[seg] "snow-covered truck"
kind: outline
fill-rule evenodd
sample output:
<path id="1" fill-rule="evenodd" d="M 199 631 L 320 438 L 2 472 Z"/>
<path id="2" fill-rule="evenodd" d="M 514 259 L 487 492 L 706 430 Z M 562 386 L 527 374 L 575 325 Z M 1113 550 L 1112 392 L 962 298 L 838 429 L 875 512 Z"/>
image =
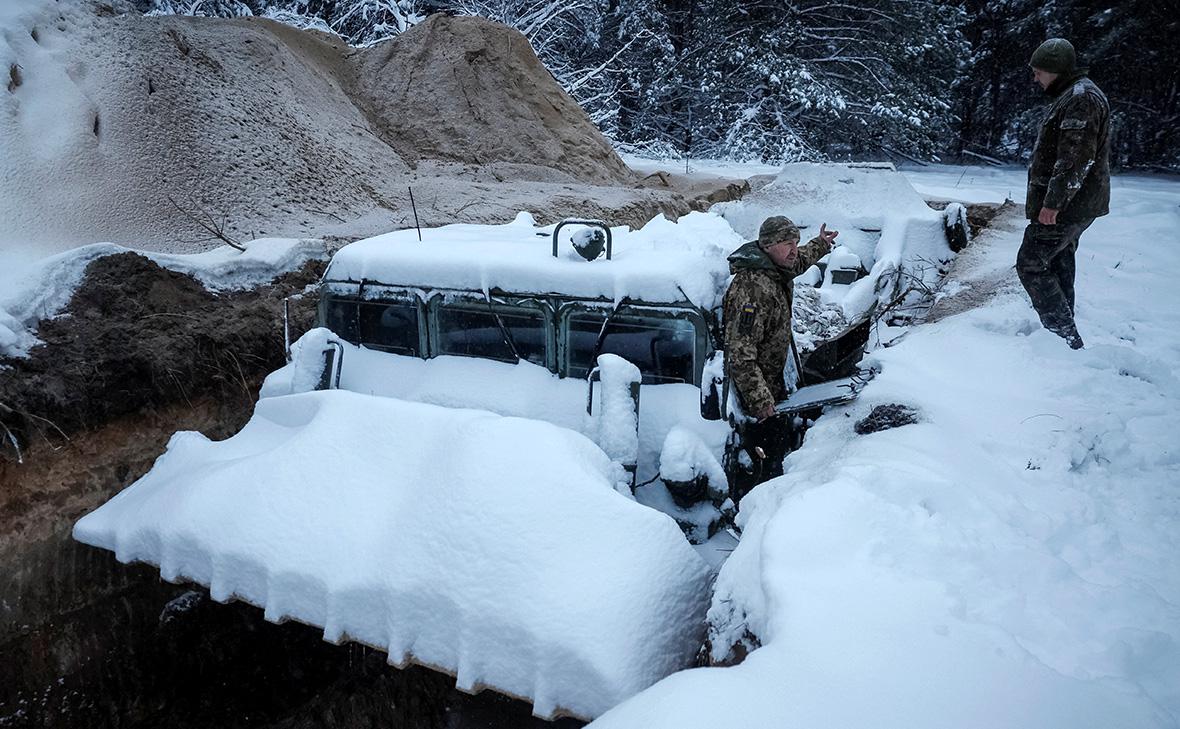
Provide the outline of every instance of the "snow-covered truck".
<path id="1" fill-rule="evenodd" d="M 711 499 L 719 507 L 727 490 L 717 479 L 713 461 L 663 464 L 661 455 L 683 459 L 685 453 L 715 454 L 733 478 L 742 460 L 726 457 L 741 448 L 732 388 L 723 375 L 719 307 L 728 279 L 727 255 L 768 215 L 789 211 L 805 231 L 827 221 L 844 229 L 835 250 L 801 278 L 796 304 L 797 364 L 806 386 L 777 408 L 786 416 L 816 415 L 820 407 L 853 398 L 870 372 L 857 368 L 869 336 L 870 319 L 878 307 L 901 304 L 937 283 L 938 266 L 949 258 L 949 244 L 962 229 L 960 209 L 947 214 L 931 210 L 890 165 L 794 165 L 747 200 L 717 207 L 719 214 L 692 214 L 675 223 L 660 218 L 637 231 L 611 227 L 600 221 L 568 220 L 554 226 L 539 226 L 525 213 L 506 226 L 456 225 L 423 231 L 399 231 L 345 246 L 332 260 L 320 288 L 319 325 L 327 330 L 298 348 L 291 375 L 277 374 L 264 392 L 333 387 L 539 418 L 588 433 L 603 445 L 627 440 L 571 403 L 569 378 L 580 383 L 591 416 L 600 355 L 615 355 L 636 366 L 641 384 L 633 389 L 638 447 L 623 450 L 621 461 L 635 484 L 660 480 L 663 485 L 638 494 L 644 502 L 669 509 L 694 541 L 703 540 L 719 522 L 715 508 L 707 527 L 693 500 Z M 475 357 L 509 365 L 496 380 L 510 383 L 520 370 L 546 371 L 553 376 L 552 388 L 502 387 L 462 399 L 469 376 L 449 357 Z M 439 362 L 428 366 L 438 392 L 408 389 L 398 356 Z M 807 419 L 796 417 L 798 444 Z M 692 402 L 700 402 L 700 416 L 688 415 Z M 729 428 L 708 423 L 724 419 Z"/>
<path id="2" fill-rule="evenodd" d="M 498 387 L 494 403 L 483 397 L 446 399 L 447 404 L 484 407 L 500 413 L 536 417 L 589 433 L 601 442 L 626 442 L 629 436 L 594 418 L 594 383 L 603 376 L 611 387 L 610 354 L 634 366 L 635 386 L 623 376 L 634 410 L 623 426 L 635 430 L 653 419 L 657 425 L 631 437 L 643 446 L 624 450 L 621 463 L 635 479 L 650 480 L 657 471 L 680 509 L 692 509 L 693 496 L 708 497 L 719 507 L 727 490 L 724 482 L 707 484 L 708 464 L 693 463 L 695 485 L 667 476 L 683 469 L 661 467 L 664 442 L 674 427 L 697 431 L 715 446 L 720 429 L 704 421 L 733 420 L 732 399 L 721 369 L 719 305 L 728 276 L 726 256 L 738 240 L 722 218 L 698 213 L 675 224 L 659 219 L 637 232 L 595 221 L 568 220 L 554 226 L 537 227 L 527 214 L 507 226 L 455 225 L 421 232 L 401 231 L 348 245 L 335 255 L 321 284 L 318 323 L 324 329 L 296 347 L 290 379 L 278 373 L 264 392 L 291 392 L 310 387 L 343 389 L 437 402 L 440 395 L 406 391 L 403 357 L 429 361 L 434 386 L 447 393 L 463 392 L 471 378 L 462 365 L 444 358 L 474 357 L 504 364 L 499 380 L 507 384 L 526 370 L 537 380 L 552 374 L 550 387 Z M 794 413 L 851 397 L 856 391 L 852 376 L 868 337 L 868 310 L 804 354 L 799 361 L 810 382 L 823 383 L 839 378 L 839 386 L 806 389 L 781 407 Z M 570 381 L 577 381 L 589 418 L 569 399 Z M 692 538 L 706 538 L 693 519 L 680 519 Z M 678 431 L 669 449 L 679 455 L 689 435 Z M 668 411 L 689 415 L 674 424 Z M 700 402 L 700 416 L 688 414 Z"/>
<path id="3" fill-rule="evenodd" d="M 944 214 L 929 210 L 897 173 L 840 166 L 792 167 L 741 205 L 671 221 L 658 217 L 637 231 L 583 222 L 541 227 L 524 212 L 507 225 L 459 225 L 393 232 L 347 245 L 333 257 L 319 289 L 319 324 L 292 345 L 290 363 L 267 377 L 253 418 L 240 433 L 215 443 L 196 433 L 177 433 L 151 472 L 74 526 L 76 539 L 114 551 L 120 560 L 156 563 L 166 579 L 202 583 L 217 600 L 241 599 L 263 608 L 269 621 L 292 619 L 320 627 L 329 642 L 353 640 L 388 651 L 391 664 L 420 663 L 451 673 L 465 691 L 487 687 L 532 701 L 536 715 L 593 717 L 674 671 L 691 664 L 702 641 L 711 572 L 707 547 L 695 551 L 683 535 L 704 542 L 716 527 L 728 479 L 720 464 L 732 429 L 717 407 L 717 313 L 729 276 L 727 255 L 744 242 L 743 220 L 785 211 L 805 229 L 826 221 L 846 242 L 796 288 L 796 332 L 805 373 L 838 379 L 855 371 L 875 307 L 907 300 L 906 281 L 937 276 L 917 264 L 949 260 Z M 794 394 L 782 410 L 810 409 L 855 393 L 830 381 Z M 801 176 L 816 187 L 845 186 L 822 212 L 790 196 Z M 673 493 L 691 483 L 702 487 L 700 503 L 676 502 Z M 867 202 L 849 194 L 868 189 Z"/>

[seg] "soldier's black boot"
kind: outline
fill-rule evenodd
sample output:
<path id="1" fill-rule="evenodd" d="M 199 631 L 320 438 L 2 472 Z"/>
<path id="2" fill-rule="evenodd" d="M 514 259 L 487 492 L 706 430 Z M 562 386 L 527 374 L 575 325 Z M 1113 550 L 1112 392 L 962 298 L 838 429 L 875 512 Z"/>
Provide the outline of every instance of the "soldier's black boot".
<path id="1" fill-rule="evenodd" d="M 1073 321 L 1062 321 L 1056 317 L 1044 317 L 1043 321 L 1045 328 L 1064 339 L 1071 349 L 1078 350 L 1084 348 L 1084 343 L 1077 330 Z"/>

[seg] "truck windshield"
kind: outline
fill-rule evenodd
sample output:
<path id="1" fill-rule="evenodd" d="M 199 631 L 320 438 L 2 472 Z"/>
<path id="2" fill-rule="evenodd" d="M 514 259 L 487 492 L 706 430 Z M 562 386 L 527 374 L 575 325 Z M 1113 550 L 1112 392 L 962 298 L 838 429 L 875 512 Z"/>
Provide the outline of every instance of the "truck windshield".
<path id="1" fill-rule="evenodd" d="M 607 328 L 600 353 L 612 353 L 625 358 L 640 368 L 644 384 L 679 383 L 694 383 L 696 351 L 696 328 L 690 320 L 679 318 L 621 314 L 613 317 Z M 606 313 L 598 311 L 571 314 L 567 321 L 567 347 L 568 377 L 585 377 L 590 369 L 595 347 Z"/>
<path id="2" fill-rule="evenodd" d="M 416 356 L 419 351 L 419 324 L 417 308 L 415 304 L 404 302 L 386 302 L 372 303 L 364 302 L 359 304 L 359 343 L 368 347 L 401 354 Z"/>
<path id="3" fill-rule="evenodd" d="M 479 357 L 511 362 L 516 361 L 512 348 L 505 339 L 505 331 L 511 339 L 520 358 L 546 367 L 546 330 L 543 312 L 519 307 L 508 312 L 498 307 L 494 315 L 490 309 L 449 306 L 442 306 L 437 312 L 438 341 L 434 354 L 446 354 Z M 503 325 L 503 331 L 496 319 L 497 313 Z"/>

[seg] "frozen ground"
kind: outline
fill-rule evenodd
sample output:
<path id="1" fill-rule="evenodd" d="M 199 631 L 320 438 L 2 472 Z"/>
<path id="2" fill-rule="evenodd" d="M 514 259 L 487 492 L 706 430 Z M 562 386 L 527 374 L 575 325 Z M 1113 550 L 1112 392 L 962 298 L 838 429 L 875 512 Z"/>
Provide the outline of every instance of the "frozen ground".
<path id="1" fill-rule="evenodd" d="M 1180 269 L 1180 183 L 1166 178 L 1120 177 L 1113 182 L 1113 215 L 1099 220 L 1083 238 L 1078 257 L 1078 320 L 1088 348 L 1076 353 L 1042 329 L 1011 269 L 1022 229 L 1019 219 L 1004 220 L 956 261 L 951 299 L 986 283 L 971 307 L 916 328 L 873 356 L 884 369 L 855 404 L 822 417 L 802 449 L 788 457 L 786 475 L 755 490 L 742 505 L 743 541 L 721 570 L 710 614 L 714 653 L 723 654 L 749 630 L 763 644 L 737 667 L 696 669 L 676 674 L 608 713 L 596 727 L 709 727 L 725 725 L 792 727 L 1177 727 L 1180 721 L 1180 460 L 1175 433 L 1180 432 L 1180 296 L 1173 280 Z M 906 172 L 926 194 L 982 200 L 1021 199 L 1023 171 L 946 168 Z M 859 437 L 852 425 L 878 404 L 903 403 L 919 410 L 920 423 Z"/>
<path id="2" fill-rule="evenodd" d="M 216 245 L 191 217 L 216 218 L 233 238 L 338 236 L 353 239 L 412 225 L 436 226 L 454 222 L 506 222 L 520 209 L 530 209 L 551 221 L 574 215 L 638 224 L 661 212 L 688 213 L 688 199 L 672 190 L 641 186 L 578 105 L 557 84 L 520 33 L 489 21 L 437 15 L 378 47 L 353 50 L 331 35 L 300 31 L 270 20 L 137 16 L 128 0 L 1 0 L 0 7 L 0 181 L 0 252 L 35 247 L 41 256 L 100 241 L 175 253 L 200 252 Z"/>

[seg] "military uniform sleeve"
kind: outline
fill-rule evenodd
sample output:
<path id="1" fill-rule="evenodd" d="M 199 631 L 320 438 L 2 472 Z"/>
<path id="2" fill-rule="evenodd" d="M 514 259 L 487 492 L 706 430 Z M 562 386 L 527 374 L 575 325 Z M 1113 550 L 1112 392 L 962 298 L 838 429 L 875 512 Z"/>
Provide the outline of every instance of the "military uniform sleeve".
<path id="1" fill-rule="evenodd" d="M 1058 210 L 1065 209 L 1078 191 L 1095 160 L 1097 149 L 1102 110 L 1097 102 L 1086 94 L 1078 94 L 1064 109 L 1061 116 L 1055 162 L 1043 203 L 1043 207 Z"/>
<path id="2" fill-rule="evenodd" d="M 831 251 L 831 244 L 818 236 L 798 248 L 798 256 L 794 264 L 787 268 L 790 276 L 798 276 L 814 265 L 825 255 Z"/>
<path id="3" fill-rule="evenodd" d="M 743 404 L 751 415 L 775 404 L 775 399 L 757 363 L 759 344 L 765 331 L 767 312 L 765 303 L 756 286 L 747 278 L 738 273 L 732 282 L 724 300 L 725 340 L 725 363 L 730 376 L 741 395 Z"/>

